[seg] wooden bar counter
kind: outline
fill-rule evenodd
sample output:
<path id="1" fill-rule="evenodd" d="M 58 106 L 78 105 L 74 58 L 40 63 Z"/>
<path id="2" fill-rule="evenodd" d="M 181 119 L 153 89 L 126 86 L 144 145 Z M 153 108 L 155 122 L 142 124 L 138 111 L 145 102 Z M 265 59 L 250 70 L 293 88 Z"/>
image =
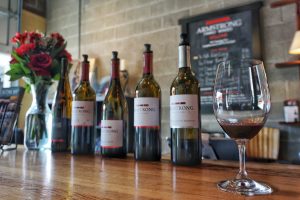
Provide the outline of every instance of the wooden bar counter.
<path id="1" fill-rule="evenodd" d="M 218 181 L 234 177 L 238 170 L 238 162 L 210 161 L 203 161 L 202 165 L 195 167 L 190 167 L 174 166 L 167 160 L 162 160 L 162 162 L 135 162 L 132 157 L 125 159 L 103 159 L 98 156 L 73 156 L 67 153 L 59 153 L 53 154 L 49 151 L 42 152 L 26 151 L 21 148 L 16 151 L 4 152 L 0 158 L 0 199 L 14 200 L 19 199 L 114 199 L 140 199 L 144 200 L 151 199 L 176 199 L 180 200 L 195 199 L 211 200 L 212 199 L 228 199 L 232 200 L 239 199 L 265 199 L 263 200 L 276 199 L 282 200 L 289 199 L 300 199 L 300 166 L 294 165 L 274 164 L 248 163 L 248 172 L 252 178 L 263 181 L 271 185 L 275 190 L 274 194 L 263 196 L 247 197 L 223 192 L 217 189 L 216 184 Z"/>

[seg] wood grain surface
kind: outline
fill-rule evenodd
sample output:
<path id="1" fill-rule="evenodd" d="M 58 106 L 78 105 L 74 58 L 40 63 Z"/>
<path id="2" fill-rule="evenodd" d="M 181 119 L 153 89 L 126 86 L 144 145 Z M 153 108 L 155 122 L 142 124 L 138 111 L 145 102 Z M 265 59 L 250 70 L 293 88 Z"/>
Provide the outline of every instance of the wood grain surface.
<path id="1" fill-rule="evenodd" d="M 17 151 L 5 152 L 0 156 L 0 199 L 10 200 L 21 199 L 97 199 L 140 199 L 144 200 L 151 199 L 175 199 L 179 200 L 196 199 L 210 200 L 221 199 L 228 199 L 233 200 L 248 199 L 255 200 L 259 199 L 266 200 L 277 199 L 281 200 L 292 199 L 300 199 L 300 166 L 295 165 L 250 163 L 247 164 L 248 172 L 252 178 L 265 182 L 271 185 L 275 190 L 274 194 L 263 196 L 247 197 L 219 191 L 215 185 L 218 181 L 234 177 L 237 172 L 238 162 L 210 161 L 203 161 L 203 164 L 196 167 L 191 167 L 173 166 L 168 160 L 164 159 L 160 162 L 135 162 L 132 157 L 125 159 L 114 159 L 102 158 L 98 156 L 73 156 L 67 153 L 59 153 L 53 154 L 49 151 L 42 152 L 26 151 L 22 149 L 18 149 Z"/>

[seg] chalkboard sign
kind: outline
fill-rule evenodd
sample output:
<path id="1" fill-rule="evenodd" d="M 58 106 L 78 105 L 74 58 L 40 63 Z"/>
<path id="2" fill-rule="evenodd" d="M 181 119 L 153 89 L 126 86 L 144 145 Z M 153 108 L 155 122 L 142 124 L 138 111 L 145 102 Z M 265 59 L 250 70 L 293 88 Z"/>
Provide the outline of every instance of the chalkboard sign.
<path id="1" fill-rule="evenodd" d="M 25 89 L 21 87 L 13 87 L 9 88 L 2 88 L 0 91 L 0 152 L 3 147 L 3 145 L 6 145 L 10 143 L 13 136 L 14 130 L 13 132 L 20 110 L 20 106 L 24 95 Z"/>
<path id="2" fill-rule="evenodd" d="M 243 6 L 214 12 L 193 17 L 178 20 L 182 27 L 182 32 L 188 33 L 188 37 L 191 47 L 191 60 L 192 68 L 196 76 L 200 83 L 201 105 L 201 113 L 213 113 L 212 104 L 212 96 L 214 81 L 218 63 L 227 58 L 252 58 L 261 59 L 260 24 L 259 10 L 262 6 L 262 2 L 256 2 L 251 4 Z"/>

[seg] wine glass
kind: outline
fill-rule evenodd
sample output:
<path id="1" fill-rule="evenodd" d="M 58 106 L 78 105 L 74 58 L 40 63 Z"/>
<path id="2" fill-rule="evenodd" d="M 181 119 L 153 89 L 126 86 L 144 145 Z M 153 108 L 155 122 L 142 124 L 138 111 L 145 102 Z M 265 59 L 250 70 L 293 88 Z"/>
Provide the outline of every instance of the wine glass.
<path id="1" fill-rule="evenodd" d="M 224 131 L 232 138 L 236 141 L 239 151 L 239 172 L 234 179 L 222 181 L 218 184 L 218 188 L 224 191 L 236 193 L 249 196 L 261 194 L 269 194 L 273 192 L 272 188 L 265 184 L 257 182 L 249 178 L 246 171 L 245 160 L 245 146 L 246 142 L 254 137 L 264 125 L 270 109 L 270 98 L 265 70 L 264 71 L 263 61 L 247 59 L 234 59 L 230 60 L 226 60 L 218 65 L 213 94 L 213 105 L 214 113 L 218 122 Z"/>

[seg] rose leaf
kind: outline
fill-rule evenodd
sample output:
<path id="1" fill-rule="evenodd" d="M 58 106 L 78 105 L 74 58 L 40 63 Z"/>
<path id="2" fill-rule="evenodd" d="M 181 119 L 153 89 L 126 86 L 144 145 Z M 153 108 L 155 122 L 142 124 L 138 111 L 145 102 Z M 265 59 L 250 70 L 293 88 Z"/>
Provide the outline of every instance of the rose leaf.
<path id="1" fill-rule="evenodd" d="M 12 53 L 11 53 L 13 58 L 14 58 L 19 62 L 24 63 L 25 62 L 21 57 L 20 58 L 14 50 Z"/>
<path id="2" fill-rule="evenodd" d="M 31 74 L 31 70 L 22 63 L 20 63 L 20 66 L 22 70 L 23 70 L 26 75 L 30 75 Z"/>

